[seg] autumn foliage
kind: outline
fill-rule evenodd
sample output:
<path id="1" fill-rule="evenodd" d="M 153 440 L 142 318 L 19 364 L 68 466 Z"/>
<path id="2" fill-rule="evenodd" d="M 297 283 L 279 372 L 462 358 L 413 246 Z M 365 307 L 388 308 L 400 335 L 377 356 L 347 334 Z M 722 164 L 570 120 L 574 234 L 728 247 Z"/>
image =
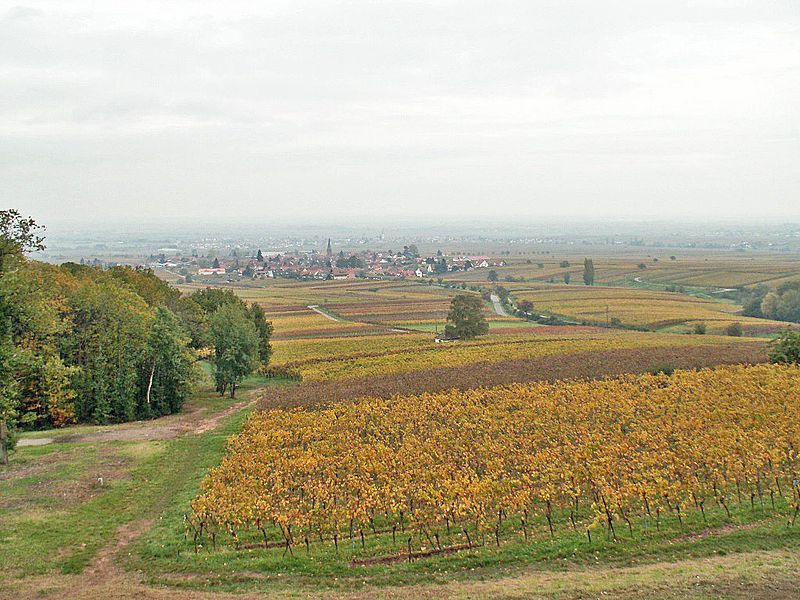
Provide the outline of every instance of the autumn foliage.
<path id="1" fill-rule="evenodd" d="M 280 533 L 287 547 L 302 540 L 327 540 L 336 543 L 345 535 L 370 533 L 378 523 L 394 532 L 402 529 L 433 540 L 446 530 L 463 531 L 470 545 L 478 535 L 499 539 L 500 523 L 513 517 L 526 537 L 534 522 L 553 531 L 555 514 L 569 514 L 569 525 L 581 533 L 600 528 L 610 536 L 636 518 L 653 527 L 667 514 L 680 520 L 689 511 L 704 512 L 711 504 L 727 511 L 732 502 L 753 502 L 782 495 L 790 506 L 800 506 L 797 487 L 800 440 L 800 367 L 780 365 L 758 365 L 676 372 L 672 375 L 627 375 L 609 380 L 543 382 L 385 399 L 368 398 L 317 409 L 271 409 L 254 414 L 231 443 L 221 465 L 210 472 L 192 506 L 190 522 L 196 533 L 226 531 L 234 535 L 251 528 Z"/>

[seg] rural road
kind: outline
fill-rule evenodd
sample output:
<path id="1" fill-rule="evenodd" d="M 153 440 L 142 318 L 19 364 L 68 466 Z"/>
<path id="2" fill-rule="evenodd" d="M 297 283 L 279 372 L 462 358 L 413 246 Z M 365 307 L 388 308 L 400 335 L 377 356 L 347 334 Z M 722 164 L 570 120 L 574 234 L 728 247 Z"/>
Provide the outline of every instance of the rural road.
<path id="1" fill-rule="evenodd" d="M 319 305 L 310 305 L 306 307 L 317 313 L 331 320 L 336 322 L 340 322 L 340 319 L 335 317 L 319 308 Z"/>
<path id="2" fill-rule="evenodd" d="M 491 294 L 490 296 L 495 312 L 500 316 L 510 316 L 505 310 L 503 306 L 499 297 L 495 294 Z"/>

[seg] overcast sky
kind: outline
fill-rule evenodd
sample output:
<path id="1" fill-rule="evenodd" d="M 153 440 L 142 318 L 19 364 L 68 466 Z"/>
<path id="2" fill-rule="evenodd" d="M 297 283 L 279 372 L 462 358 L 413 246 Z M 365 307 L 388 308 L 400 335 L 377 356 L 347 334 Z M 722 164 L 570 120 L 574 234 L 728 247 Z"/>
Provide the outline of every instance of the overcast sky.
<path id="1" fill-rule="evenodd" d="M 800 1 L 725 1 L 445 1 L 164 1 L 65 0 L 0 2 L 0 204 L 19 208 L 43 221 L 151 221 L 176 218 L 253 222 L 274 217 L 304 222 L 322 216 L 358 216 L 387 222 L 394 216 L 491 215 L 525 219 L 546 217 L 694 217 L 763 215 L 775 219 L 800 217 Z"/>

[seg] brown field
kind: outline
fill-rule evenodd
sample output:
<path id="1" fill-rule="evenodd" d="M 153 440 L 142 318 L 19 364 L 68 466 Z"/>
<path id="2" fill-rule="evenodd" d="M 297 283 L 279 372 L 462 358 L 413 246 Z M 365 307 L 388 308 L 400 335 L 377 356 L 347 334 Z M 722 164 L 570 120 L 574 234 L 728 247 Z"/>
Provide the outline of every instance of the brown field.
<path id="1" fill-rule="evenodd" d="M 636 373 L 665 368 L 699 368 L 722 364 L 757 363 L 766 361 L 766 346 L 762 343 L 732 343 L 705 346 L 683 347 L 668 346 L 645 348 L 629 348 L 534 357 L 494 362 L 479 362 L 465 366 L 424 369 L 384 376 L 375 376 L 338 381 L 306 382 L 294 387 L 270 389 L 264 391 L 260 400 L 261 408 L 296 406 L 311 406 L 342 401 L 364 396 L 388 397 L 454 389 L 461 390 L 530 381 L 549 381 L 578 378 L 600 378 L 627 373 Z"/>

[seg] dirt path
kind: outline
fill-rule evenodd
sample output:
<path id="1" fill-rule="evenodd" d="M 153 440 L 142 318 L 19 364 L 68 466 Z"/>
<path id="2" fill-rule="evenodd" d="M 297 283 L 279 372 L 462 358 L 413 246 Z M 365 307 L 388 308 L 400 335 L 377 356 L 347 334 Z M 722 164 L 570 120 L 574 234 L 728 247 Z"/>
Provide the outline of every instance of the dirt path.
<path id="1" fill-rule="evenodd" d="M 19 447 L 44 445 L 56 442 L 61 443 L 119 441 L 149 441 L 170 439 L 183 435 L 201 434 L 216 428 L 222 420 L 233 414 L 250 407 L 257 401 L 256 394 L 251 393 L 246 400 L 235 402 L 222 410 L 198 419 L 198 409 L 147 421 L 139 421 L 100 428 L 91 432 L 48 438 L 22 438 L 18 443 Z"/>
<path id="2" fill-rule="evenodd" d="M 154 519 L 143 519 L 128 523 L 119 528 L 113 541 L 103 548 L 99 550 L 92 561 L 82 574 L 85 580 L 104 581 L 113 575 L 122 573 L 115 561 L 116 557 L 128 546 L 148 531 L 154 524 Z"/>

